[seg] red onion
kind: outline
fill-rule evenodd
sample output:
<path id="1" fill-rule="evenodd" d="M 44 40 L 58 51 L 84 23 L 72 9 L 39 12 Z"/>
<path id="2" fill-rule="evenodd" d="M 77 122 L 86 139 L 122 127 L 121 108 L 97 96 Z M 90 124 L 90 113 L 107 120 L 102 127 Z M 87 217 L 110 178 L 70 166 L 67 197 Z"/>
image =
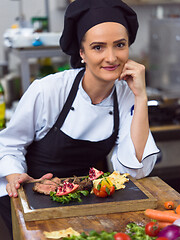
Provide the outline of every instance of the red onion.
<path id="1" fill-rule="evenodd" d="M 179 236 L 180 238 L 180 227 L 172 224 L 173 225 L 170 225 L 164 228 L 159 232 L 158 237 L 165 237 L 169 239 L 167 240 L 176 240 Z"/>

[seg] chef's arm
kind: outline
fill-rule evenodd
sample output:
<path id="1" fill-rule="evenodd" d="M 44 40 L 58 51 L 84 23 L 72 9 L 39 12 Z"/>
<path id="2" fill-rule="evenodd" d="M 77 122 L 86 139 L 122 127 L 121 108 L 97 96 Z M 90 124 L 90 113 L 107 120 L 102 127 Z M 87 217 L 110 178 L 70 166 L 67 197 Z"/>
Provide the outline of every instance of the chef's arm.
<path id="1" fill-rule="evenodd" d="M 131 136 L 134 146 L 136 154 L 137 159 L 141 162 L 145 146 L 148 138 L 149 132 L 149 126 L 148 113 L 147 100 L 147 96 L 145 95 L 141 97 L 135 97 L 134 113 L 131 125 Z"/>
<path id="2" fill-rule="evenodd" d="M 146 92 L 145 75 L 145 67 L 142 65 L 131 60 L 128 60 L 126 64 L 124 66 L 121 76 L 127 83 L 129 87 L 132 91 L 134 95 L 135 98 L 134 109 L 133 117 L 131 127 L 131 136 L 134 146 L 137 159 L 141 162 L 145 146 L 148 138 L 149 132 L 148 110 L 147 105 L 147 96 Z"/>

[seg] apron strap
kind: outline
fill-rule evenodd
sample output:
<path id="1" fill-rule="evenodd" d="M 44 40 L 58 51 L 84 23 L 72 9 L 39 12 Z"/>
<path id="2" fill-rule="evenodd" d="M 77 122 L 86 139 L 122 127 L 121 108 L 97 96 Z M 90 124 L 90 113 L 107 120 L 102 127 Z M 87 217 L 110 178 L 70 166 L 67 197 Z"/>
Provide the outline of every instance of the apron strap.
<path id="1" fill-rule="evenodd" d="M 60 129 L 64 122 L 69 111 L 76 96 L 78 87 L 82 77 L 85 71 L 85 69 L 82 69 L 77 75 L 74 81 L 69 94 L 68 97 L 58 118 L 54 125 L 54 127 L 58 127 L 56 128 Z"/>
<path id="2" fill-rule="evenodd" d="M 117 96 L 116 87 L 115 87 L 113 95 L 114 95 L 114 99 L 113 97 L 114 103 L 114 131 L 116 134 L 117 135 L 118 135 L 119 127 L 119 109 L 118 105 Z"/>
<path id="3" fill-rule="evenodd" d="M 85 69 L 82 69 L 76 76 L 74 81 L 67 99 L 64 105 L 62 110 L 59 115 L 59 116 L 54 125 L 55 128 L 56 126 L 59 130 L 60 129 L 64 122 L 71 107 L 76 96 L 79 85 L 80 82 L 83 75 L 85 71 Z M 114 111 L 114 129 L 113 129 L 116 135 L 118 134 L 119 126 L 119 110 L 118 106 L 117 97 L 116 89 L 115 87 L 113 95 L 114 103 L 114 107 L 113 105 Z"/>

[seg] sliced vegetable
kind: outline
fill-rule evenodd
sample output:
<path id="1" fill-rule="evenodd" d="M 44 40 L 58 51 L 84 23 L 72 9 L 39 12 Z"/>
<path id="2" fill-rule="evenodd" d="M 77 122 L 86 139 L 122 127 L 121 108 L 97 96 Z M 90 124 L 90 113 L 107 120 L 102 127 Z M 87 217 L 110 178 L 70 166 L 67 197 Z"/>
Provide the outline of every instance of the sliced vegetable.
<path id="1" fill-rule="evenodd" d="M 108 178 L 109 177 L 106 177 L 102 179 L 101 183 L 101 187 L 105 185 L 109 188 L 114 185 L 113 184 Z"/>
<path id="2" fill-rule="evenodd" d="M 114 237 L 115 240 L 131 240 L 131 238 L 129 237 L 130 236 L 126 234 L 121 232 L 119 232 L 115 234 Z"/>
<path id="3" fill-rule="evenodd" d="M 115 191 L 115 187 L 112 185 L 111 185 L 110 181 L 109 183 L 107 179 L 104 180 L 104 179 L 98 183 L 97 188 L 94 188 L 93 191 L 96 196 L 101 197 L 106 197 L 112 195 Z"/>
<path id="4" fill-rule="evenodd" d="M 109 190 L 110 190 L 110 195 L 113 195 L 115 191 L 115 187 L 113 186 L 111 186 Z"/>
<path id="5" fill-rule="evenodd" d="M 150 236 L 153 237 L 157 236 L 160 230 L 160 228 L 157 222 L 152 222 L 154 221 L 147 223 L 145 226 L 145 233 Z"/>
<path id="6" fill-rule="evenodd" d="M 99 190 L 95 188 L 94 187 L 93 191 L 96 196 L 99 197 L 103 198 L 108 196 L 107 192 Z"/>
<path id="7" fill-rule="evenodd" d="M 168 222 L 172 222 L 172 223 L 179 218 L 180 218 L 180 215 L 179 215 L 175 213 L 167 213 L 166 211 L 162 211 L 153 209 L 146 209 L 144 213 L 145 215 L 151 219 L 154 219 L 160 221 Z"/>
<path id="8" fill-rule="evenodd" d="M 110 189 L 105 185 L 101 187 L 100 190 L 106 192 L 109 196 L 110 194 Z"/>
<path id="9" fill-rule="evenodd" d="M 166 210 L 170 209 L 174 209 L 174 202 L 172 201 L 166 201 L 164 204 L 165 209 L 168 209 Z"/>
<path id="10" fill-rule="evenodd" d="M 173 225 L 170 225 L 164 228 L 159 232 L 158 237 L 165 237 L 169 239 L 167 240 L 176 240 L 179 236 L 180 238 L 180 227 L 172 224 Z"/>

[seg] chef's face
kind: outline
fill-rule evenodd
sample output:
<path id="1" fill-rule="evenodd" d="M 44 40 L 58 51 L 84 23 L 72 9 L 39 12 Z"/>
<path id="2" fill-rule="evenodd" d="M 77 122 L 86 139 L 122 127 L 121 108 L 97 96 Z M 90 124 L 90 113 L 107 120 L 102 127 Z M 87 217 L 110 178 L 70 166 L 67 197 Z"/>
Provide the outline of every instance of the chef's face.
<path id="1" fill-rule="evenodd" d="M 96 25 L 87 31 L 82 42 L 82 47 L 80 51 L 80 55 L 86 64 L 86 76 L 93 77 L 105 81 L 113 81 L 120 77 L 124 64 L 127 62 L 129 54 L 128 35 L 126 28 L 122 25 L 118 23 L 114 22 L 106 22 Z"/>

